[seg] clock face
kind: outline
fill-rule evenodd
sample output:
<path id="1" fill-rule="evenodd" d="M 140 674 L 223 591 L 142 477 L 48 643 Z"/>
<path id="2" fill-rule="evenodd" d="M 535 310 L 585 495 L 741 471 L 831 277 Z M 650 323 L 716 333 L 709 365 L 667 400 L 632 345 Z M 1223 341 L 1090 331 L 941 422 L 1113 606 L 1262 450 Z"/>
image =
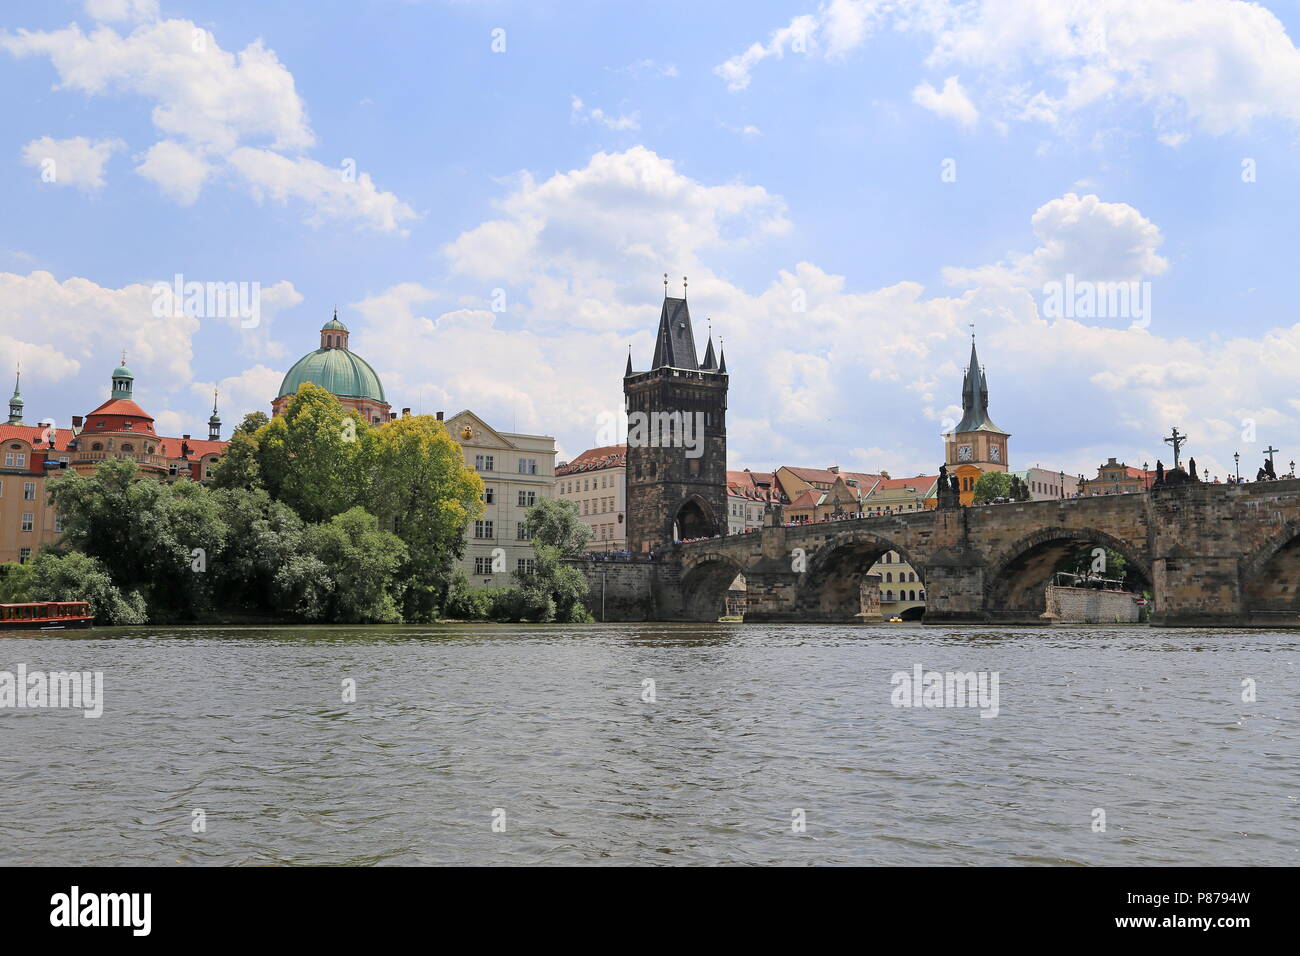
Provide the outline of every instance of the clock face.
<path id="1" fill-rule="evenodd" d="M 995 444 L 990 446 L 989 453 L 991 462 L 1000 462 L 1000 447 Z"/>
<path id="2" fill-rule="evenodd" d="M 958 459 L 961 461 L 968 461 L 972 460 L 973 454 L 972 446 L 968 444 L 959 445 L 958 452 Z"/>

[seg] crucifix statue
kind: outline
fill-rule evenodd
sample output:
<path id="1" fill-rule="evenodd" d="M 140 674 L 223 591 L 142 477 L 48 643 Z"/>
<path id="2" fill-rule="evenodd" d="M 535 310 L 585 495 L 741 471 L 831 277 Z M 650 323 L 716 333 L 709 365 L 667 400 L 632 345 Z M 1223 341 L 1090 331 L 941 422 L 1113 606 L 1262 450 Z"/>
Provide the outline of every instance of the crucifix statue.
<path id="1" fill-rule="evenodd" d="M 1271 465 L 1273 462 L 1273 455 L 1281 450 L 1272 447 L 1270 443 L 1270 446 L 1262 451 L 1268 456 Z"/>
<path id="2" fill-rule="evenodd" d="M 1185 434 L 1180 434 L 1175 425 L 1172 431 L 1172 437 L 1163 438 L 1163 441 L 1172 445 L 1174 452 L 1174 467 L 1176 470 L 1179 466 L 1179 458 L 1181 446 L 1186 442 L 1187 438 Z"/>

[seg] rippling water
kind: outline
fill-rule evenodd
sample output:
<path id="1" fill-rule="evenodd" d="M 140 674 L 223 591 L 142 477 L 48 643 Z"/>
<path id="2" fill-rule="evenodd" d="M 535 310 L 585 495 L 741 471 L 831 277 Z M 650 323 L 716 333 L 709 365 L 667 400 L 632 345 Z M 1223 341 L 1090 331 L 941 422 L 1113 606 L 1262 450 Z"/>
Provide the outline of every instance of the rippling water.
<path id="1" fill-rule="evenodd" d="M 103 670 L 107 705 L 99 720 L 66 710 L 0 710 L 0 864 L 1107 864 L 1294 864 L 1299 862 L 1297 636 L 1284 633 L 1099 628 L 1046 630 L 904 626 L 614 625 L 535 627 L 486 625 L 426 628 L 102 629 L 80 635 L 0 635 L 0 670 Z M 919 663 L 928 670 L 998 672 L 1001 713 L 987 720 L 973 710 L 891 707 L 891 675 Z M 1242 703 L 1242 679 L 1256 680 L 1258 701 Z M 356 703 L 342 703 L 342 681 L 356 680 Z M 795 808 L 806 811 L 807 832 L 791 832 Z M 1106 811 L 1106 833 L 1092 832 L 1094 808 Z M 206 812 L 206 833 L 190 830 L 195 808 Z M 654 680 L 655 703 L 641 700 L 645 679 Z M 491 829 L 496 809 L 505 810 L 505 833 Z"/>

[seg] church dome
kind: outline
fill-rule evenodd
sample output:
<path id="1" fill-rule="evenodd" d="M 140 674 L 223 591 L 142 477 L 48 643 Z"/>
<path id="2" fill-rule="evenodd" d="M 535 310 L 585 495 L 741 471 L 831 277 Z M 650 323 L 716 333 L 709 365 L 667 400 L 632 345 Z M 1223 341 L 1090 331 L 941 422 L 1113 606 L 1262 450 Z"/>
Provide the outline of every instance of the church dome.
<path id="1" fill-rule="evenodd" d="M 382 404 L 387 404 L 379 377 L 367 362 L 354 353 L 344 348 L 320 348 L 306 355 L 293 365 L 283 380 L 279 393 L 280 397 L 293 395 L 304 382 L 311 382 L 338 397 L 369 399 Z"/>

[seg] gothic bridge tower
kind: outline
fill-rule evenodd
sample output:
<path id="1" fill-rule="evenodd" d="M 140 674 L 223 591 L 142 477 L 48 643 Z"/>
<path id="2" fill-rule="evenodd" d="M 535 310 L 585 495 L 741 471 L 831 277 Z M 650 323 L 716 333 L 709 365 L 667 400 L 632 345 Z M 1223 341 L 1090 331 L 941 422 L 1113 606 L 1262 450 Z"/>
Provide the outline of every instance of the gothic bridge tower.
<path id="1" fill-rule="evenodd" d="M 710 334 L 703 360 L 699 361 L 683 284 L 683 298 L 668 297 L 665 276 L 665 294 L 650 371 L 634 372 L 629 354 L 624 379 L 625 405 L 629 420 L 626 467 L 628 548 L 634 552 L 662 551 L 676 541 L 727 533 L 726 418 L 728 379 L 724 357 L 720 351 L 716 360 Z"/>

